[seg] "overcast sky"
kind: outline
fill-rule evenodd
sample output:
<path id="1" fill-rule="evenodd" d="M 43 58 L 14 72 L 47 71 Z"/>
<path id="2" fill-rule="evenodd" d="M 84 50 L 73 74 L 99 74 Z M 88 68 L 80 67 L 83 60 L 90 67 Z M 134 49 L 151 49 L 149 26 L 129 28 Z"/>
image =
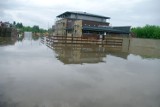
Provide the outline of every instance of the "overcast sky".
<path id="1" fill-rule="evenodd" d="M 160 25 L 160 0 L 0 0 L 0 21 L 8 21 L 12 23 L 14 21 L 23 23 L 23 25 L 28 26 L 38 25 L 42 28 L 46 28 L 51 27 L 54 23 L 56 19 L 56 16 L 66 11 L 81 11 L 95 14 L 100 15 L 111 17 L 112 18 L 108 21 L 110 22 L 112 26 L 122 26 L 127 25 L 135 27 L 136 26 L 143 26 L 147 24 L 154 25 Z"/>

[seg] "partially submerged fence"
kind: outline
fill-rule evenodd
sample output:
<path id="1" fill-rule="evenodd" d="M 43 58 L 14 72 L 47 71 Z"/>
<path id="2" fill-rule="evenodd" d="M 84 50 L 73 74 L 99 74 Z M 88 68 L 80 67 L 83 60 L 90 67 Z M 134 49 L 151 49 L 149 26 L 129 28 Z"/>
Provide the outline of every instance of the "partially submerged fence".
<path id="1" fill-rule="evenodd" d="M 56 44 L 56 43 L 67 44 L 95 44 L 100 45 L 115 46 L 122 46 L 123 42 L 123 38 L 121 37 L 108 37 L 97 39 L 90 37 L 86 38 L 80 37 L 73 37 L 57 36 L 50 36 L 52 37 L 47 37 L 46 40 L 48 42 Z"/>
<path id="2" fill-rule="evenodd" d="M 52 37 L 43 37 L 45 38 L 41 39 L 41 42 L 45 42 L 45 43 L 48 47 L 53 48 L 53 46 L 59 46 L 68 44 L 73 45 L 80 46 L 78 45 L 83 45 L 87 46 L 87 44 L 90 45 L 95 44 L 99 44 L 99 47 L 107 47 L 107 49 L 110 48 L 114 47 L 115 50 L 115 48 L 122 51 L 123 52 L 127 52 L 140 55 L 155 57 L 160 57 L 160 40 L 148 39 L 133 38 L 123 37 L 105 37 L 104 40 L 102 39 L 93 40 L 92 38 L 85 39 L 78 37 L 73 38 L 73 41 L 72 38 L 67 38 L 67 39 L 64 37 L 56 37 L 50 36 Z"/>

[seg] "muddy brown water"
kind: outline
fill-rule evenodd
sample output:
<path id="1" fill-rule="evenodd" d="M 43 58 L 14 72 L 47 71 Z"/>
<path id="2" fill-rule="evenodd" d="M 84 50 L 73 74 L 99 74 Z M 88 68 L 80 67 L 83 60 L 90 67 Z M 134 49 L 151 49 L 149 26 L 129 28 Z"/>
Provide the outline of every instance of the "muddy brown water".
<path id="1" fill-rule="evenodd" d="M 0 43 L 0 107 L 160 107 L 160 60 L 159 55 L 154 56 L 150 55 L 146 56 L 124 52 L 118 48 L 106 48 L 99 46 L 95 45 L 72 45 L 56 44 L 52 45 L 41 39 L 32 38 L 31 33 L 25 33 L 23 40 L 17 41 L 12 41 L 12 39 L 4 39 L 9 42 Z"/>

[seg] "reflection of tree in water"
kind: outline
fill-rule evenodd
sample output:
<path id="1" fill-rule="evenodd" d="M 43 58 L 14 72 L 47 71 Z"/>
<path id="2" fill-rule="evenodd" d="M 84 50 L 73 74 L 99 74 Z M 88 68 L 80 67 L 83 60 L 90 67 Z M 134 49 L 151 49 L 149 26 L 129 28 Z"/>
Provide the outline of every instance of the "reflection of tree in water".
<path id="1" fill-rule="evenodd" d="M 40 36 L 40 34 L 38 33 L 32 33 L 32 39 L 34 40 L 38 40 Z"/>
<path id="2" fill-rule="evenodd" d="M 19 36 L 17 40 L 22 42 L 22 41 L 24 38 L 24 34 L 20 36 Z"/>
<path id="3" fill-rule="evenodd" d="M 6 46 L 7 45 L 14 45 L 16 43 L 17 39 L 18 38 L 10 37 L 0 37 L 0 45 Z"/>
<path id="4" fill-rule="evenodd" d="M 33 35 L 32 38 L 32 39 L 36 41 L 37 40 L 39 39 L 39 36 L 37 36 Z"/>

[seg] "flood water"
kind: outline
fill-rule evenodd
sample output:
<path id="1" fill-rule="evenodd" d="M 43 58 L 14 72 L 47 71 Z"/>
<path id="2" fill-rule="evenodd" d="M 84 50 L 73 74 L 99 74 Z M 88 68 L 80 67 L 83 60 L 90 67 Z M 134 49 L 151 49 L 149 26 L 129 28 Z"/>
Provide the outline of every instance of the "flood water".
<path id="1" fill-rule="evenodd" d="M 3 38 L 0 42 L 0 107 L 160 107 L 160 57 L 146 57 L 141 55 L 133 54 L 128 52 L 124 52 L 119 49 L 115 48 L 106 48 L 96 45 L 72 45 L 56 44 L 52 45 L 46 42 L 44 39 L 32 37 L 30 33 L 25 33 L 24 38 L 19 40 Z"/>

